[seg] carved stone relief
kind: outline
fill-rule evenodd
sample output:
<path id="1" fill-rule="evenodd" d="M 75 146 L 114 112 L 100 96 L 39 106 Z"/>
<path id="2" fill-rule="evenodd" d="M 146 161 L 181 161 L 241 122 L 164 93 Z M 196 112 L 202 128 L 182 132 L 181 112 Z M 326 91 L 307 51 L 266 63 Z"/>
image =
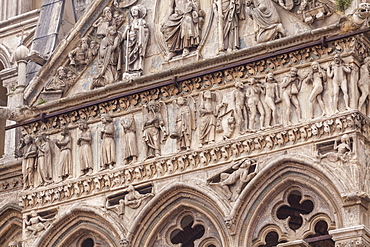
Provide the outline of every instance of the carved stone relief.
<path id="1" fill-rule="evenodd" d="M 72 154 L 71 149 L 72 145 L 72 141 L 69 130 L 66 126 L 62 131 L 61 134 L 64 137 L 60 140 L 56 140 L 55 143 L 57 146 L 61 151 L 58 164 L 57 166 L 61 169 L 61 173 L 59 174 L 59 178 L 62 179 L 71 179 L 72 177 L 72 165 L 73 167 L 72 160 Z"/>
<path id="2" fill-rule="evenodd" d="M 92 134 L 87 124 L 87 120 L 80 120 L 79 124 L 79 128 L 81 131 L 81 133 L 77 141 L 77 145 L 81 146 L 80 147 L 80 167 L 81 173 L 82 175 L 87 174 L 91 174 L 93 171 L 93 163 L 92 146 L 91 148 L 92 140 Z"/>
<path id="3" fill-rule="evenodd" d="M 124 147 L 124 165 L 130 163 L 136 163 L 138 157 L 137 138 L 136 129 L 136 125 L 135 120 L 133 115 L 128 115 L 130 116 L 124 117 L 121 121 L 121 126 L 123 127 L 124 135 L 123 139 Z"/>
<path id="4" fill-rule="evenodd" d="M 100 166 L 101 170 L 108 168 L 112 169 L 116 162 L 116 147 L 114 137 L 115 130 L 114 126 L 112 122 L 113 121 L 111 117 L 107 114 L 102 114 L 101 117 L 101 122 L 102 122 L 104 126 L 101 130 L 101 137 L 102 141 L 101 145 L 101 149 Z"/>
<path id="5" fill-rule="evenodd" d="M 29 216 L 25 215 L 24 217 L 25 227 L 26 231 L 28 231 L 29 235 L 36 236 L 41 232 L 45 230 L 53 219 L 45 219 L 41 217 L 40 216 L 36 211 L 31 211 L 31 212 Z"/>

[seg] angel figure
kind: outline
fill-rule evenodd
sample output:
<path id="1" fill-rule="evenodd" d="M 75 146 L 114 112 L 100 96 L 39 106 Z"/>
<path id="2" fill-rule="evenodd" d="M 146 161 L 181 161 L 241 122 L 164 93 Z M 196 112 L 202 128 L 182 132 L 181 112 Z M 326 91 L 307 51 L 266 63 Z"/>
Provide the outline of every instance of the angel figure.
<path id="1" fill-rule="evenodd" d="M 225 105 L 218 101 L 222 100 L 222 97 L 216 93 L 208 90 L 209 91 L 202 92 L 199 96 L 199 113 L 201 122 L 199 132 L 200 146 L 207 144 L 214 143 L 215 139 L 215 134 L 219 112 L 221 108 Z"/>
<path id="2" fill-rule="evenodd" d="M 144 121 L 143 130 L 142 128 L 143 134 L 143 138 L 145 143 L 147 147 L 147 158 L 152 158 L 156 156 L 161 156 L 161 151 L 160 144 L 165 142 L 167 138 L 167 110 L 164 102 L 159 102 L 149 101 L 148 105 L 144 105 L 143 109 Z"/>
<path id="3" fill-rule="evenodd" d="M 351 149 L 350 137 L 346 134 L 345 134 L 341 137 L 340 142 L 340 144 L 338 144 L 337 140 L 335 140 L 334 147 L 334 151 L 323 154 L 324 155 L 320 154 L 318 155 L 320 159 L 327 158 L 329 161 L 334 162 L 340 160 L 344 162 L 346 162 L 350 159 Z"/>
<path id="4" fill-rule="evenodd" d="M 227 193 L 227 194 L 229 201 L 232 197 L 232 193 L 229 186 L 236 184 L 236 194 L 240 194 L 242 190 L 243 186 L 255 177 L 257 173 L 257 168 L 252 172 L 250 172 L 250 167 L 254 164 L 251 159 L 247 159 L 237 162 L 231 167 L 234 171 L 230 174 L 225 172 L 220 174 L 221 181 L 220 182 L 221 187 L 224 188 Z"/>
<path id="5" fill-rule="evenodd" d="M 31 231 L 31 234 L 36 235 L 40 232 L 46 229 L 47 225 L 48 224 L 42 223 L 45 222 L 53 220 L 51 219 L 45 219 L 39 216 L 36 211 L 31 211 L 30 217 L 28 221 L 26 215 L 24 218 L 26 229 L 26 230 Z"/>
<path id="6" fill-rule="evenodd" d="M 132 21 L 127 27 L 123 34 L 123 39 L 126 39 L 125 47 L 125 51 L 126 67 L 125 72 L 128 74 L 132 74 L 141 75 L 143 69 L 146 50 L 149 38 L 149 29 L 146 22 L 144 18 L 147 12 L 146 8 L 142 5 L 138 5 L 131 8 Z"/>
<path id="7" fill-rule="evenodd" d="M 129 207 L 133 209 L 135 209 L 139 207 L 144 199 L 154 195 L 152 193 L 142 194 L 135 190 L 134 186 L 130 184 L 127 189 L 128 193 L 128 194 L 125 195 L 124 204 L 124 205 Z"/>
<path id="8" fill-rule="evenodd" d="M 192 131 L 196 129 L 195 118 L 194 111 L 190 108 L 188 100 L 182 97 L 180 97 L 173 102 L 175 110 L 177 107 L 176 122 L 176 131 L 169 136 L 173 139 L 177 139 L 177 144 L 179 152 L 184 149 L 190 150 Z"/>

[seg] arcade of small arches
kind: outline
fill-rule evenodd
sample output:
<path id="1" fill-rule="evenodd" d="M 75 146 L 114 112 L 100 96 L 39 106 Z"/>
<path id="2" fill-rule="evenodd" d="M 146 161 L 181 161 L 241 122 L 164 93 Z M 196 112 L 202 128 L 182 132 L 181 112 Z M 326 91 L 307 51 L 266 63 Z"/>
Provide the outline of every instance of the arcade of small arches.
<path id="1" fill-rule="evenodd" d="M 139 211 L 131 222 L 127 222 L 114 213 L 107 213 L 107 209 L 86 204 L 73 205 L 67 210 L 57 213 L 56 220 L 50 224 L 32 246 L 76 246 L 80 247 L 111 246 L 197 246 L 201 247 L 234 246 L 269 247 L 303 239 L 309 246 L 334 247 L 335 243 L 329 233 L 333 229 L 343 228 L 343 203 L 339 193 L 341 189 L 334 185 L 322 172 L 315 171 L 310 165 L 293 162 L 286 162 L 272 167 L 265 167 L 271 171 L 262 170 L 258 177 L 245 187 L 238 200 L 232 205 L 225 202 L 213 191 L 206 186 L 193 181 L 173 183 L 167 186 L 154 197 Z M 0 211 L 1 226 L 0 231 L 6 231 L 9 236 L 2 240 L 1 246 L 7 246 L 12 238 L 22 236 L 22 215 L 19 207 L 9 207 Z"/>

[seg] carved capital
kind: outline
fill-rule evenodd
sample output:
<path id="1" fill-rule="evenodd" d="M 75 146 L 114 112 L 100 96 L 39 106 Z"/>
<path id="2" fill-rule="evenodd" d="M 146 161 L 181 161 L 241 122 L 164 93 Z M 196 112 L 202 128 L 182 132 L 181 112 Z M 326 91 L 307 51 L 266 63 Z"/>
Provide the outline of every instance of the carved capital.
<path id="1" fill-rule="evenodd" d="M 360 225 L 356 226 L 329 231 L 329 233 L 333 238 L 336 244 L 334 245 L 337 247 L 361 247 L 370 246 L 370 232 L 368 228 L 367 228 L 363 225 Z"/>

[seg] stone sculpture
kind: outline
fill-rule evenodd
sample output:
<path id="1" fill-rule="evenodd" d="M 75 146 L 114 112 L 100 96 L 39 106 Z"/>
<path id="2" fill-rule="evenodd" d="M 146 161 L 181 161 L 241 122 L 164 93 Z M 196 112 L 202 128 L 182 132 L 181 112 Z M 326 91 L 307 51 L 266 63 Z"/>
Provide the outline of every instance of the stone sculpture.
<path id="1" fill-rule="evenodd" d="M 112 11 L 110 7 L 105 7 L 103 11 L 103 12 L 102 16 L 97 19 L 98 20 L 93 23 L 93 27 L 97 28 L 97 30 L 96 32 L 98 36 L 107 36 L 109 31 L 108 28 L 110 25 L 113 19 Z"/>
<path id="2" fill-rule="evenodd" d="M 9 247 L 19 247 L 20 246 L 18 242 L 16 241 L 11 241 L 8 246 Z"/>
<path id="3" fill-rule="evenodd" d="M 271 123 L 274 125 L 278 124 L 278 117 L 276 105 L 278 103 L 281 101 L 280 96 L 280 94 L 277 81 L 276 80 L 273 73 L 268 73 L 265 78 L 265 84 L 263 85 L 265 93 L 265 97 L 266 117 L 266 127 L 270 127 Z"/>
<path id="4" fill-rule="evenodd" d="M 102 39 L 99 50 L 98 61 L 98 65 L 99 73 L 94 79 L 92 85 L 92 89 L 96 87 L 101 87 L 114 82 L 118 80 L 120 76 L 119 77 L 119 72 L 121 69 L 122 58 L 121 49 L 121 43 L 123 38 L 121 32 L 116 30 L 115 26 L 109 26 L 107 30 L 107 35 Z"/>
<path id="5" fill-rule="evenodd" d="M 231 168 L 233 169 L 233 170 L 231 174 L 227 173 L 221 173 L 220 176 L 221 181 L 219 183 L 223 189 L 227 192 L 227 196 L 230 201 L 232 198 L 232 193 L 229 186 L 236 184 L 236 191 L 235 189 L 236 194 L 240 194 L 244 185 L 254 178 L 257 173 L 257 169 L 256 169 L 252 172 L 250 172 L 250 167 L 255 164 L 251 161 L 253 160 L 246 159 L 244 160 L 236 162 Z"/>
<path id="6" fill-rule="evenodd" d="M 183 58 L 189 54 L 191 48 L 195 48 L 199 45 L 201 38 L 200 39 L 201 26 L 204 16 L 204 12 L 200 9 L 198 1 L 184 0 L 171 0 L 169 6 L 169 15 L 161 27 L 161 32 L 163 33 L 169 52 L 166 57 L 166 61 L 168 61 L 178 53 L 182 53 Z"/>
<path id="7" fill-rule="evenodd" d="M 30 231 L 32 235 L 36 236 L 38 233 L 46 229 L 46 228 L 48 224 L 42 222 L 47 222 L 53 220 L 51 219 L 44 219 L 38 215 L 36 211 L 31 211 L 30 217 L 28 221 L 27 218 L 27 216 L 24 216 L 24 218 L 25 226 L 26 230 Z"/>
<path id="8" fill-rule="evenodd" d="M 69 52 L 68 56 L 70 60 L 70 65 L 75 66 L 86 65 L 89 61 L 88 51 L 89 49 L 89 38 L 85 37 L 83 37 L 78 47 L 77 47 L 70 52 Z"/>
<path id="9" fill-rule="evenodd" d="M 190 108 L 188 100 L 180 96 L 177 100 L 173 101 L 174 105 L 174 109 L 176 109 L 176 132 L 172 133 L 170 137 L 177 140 L 177 146 L 179 151 L 186 149 L 186 150 L 190 150 L 191 141 L 192 137 L 192 131 L 196 129 L 195 118 L 194 111 Z"/>
<path id="10" fill-rule="evenodd" d="M 200 122 L 201 120 L 199 132 L 200 146 L 208 144 L 214 143 L 215 139 L 216 124 L 220 108 L 224 105 L 220 101 L 222 98 L 214 92 L 210 91 L 204 91 L 199 96 L 199 108 Z"/>
<path id="11" fill-rule="evenodd" d="M 107 114 L 102 114 L 101 117 L 101 122 L 102 122 L 104 126 L 101 130 L 101 137 L 102 141 L 101 145 L 101 149 L 100 166 L 101 170 L 105 170 L 108 166 L 111 170 L 116 162 L 116 149 L 114 137 L 115 130 L 112 118 Z"/>
<path id="12" fill-rule="evenodd" d="M 336 162 L 339 160 L 346 162 L 351 158 L 351 146 L 350 137 L 346 134 L 344 134 L 341 138 L 340 140 L 340 144 L 338 144 L 337 140 L 335 140 L 334 145 L 334 150 L 333 152 L 329 152 L 324 154 L 320 154 L 318 155 L 320 159 L 326 158 L 330 161 L 332 162 Z"/>
<path id="13" fill-rule="evenodd" d="M 61 135 L 64 137 L 60 140 L 56 140 L 55 144 L 56 144 L 61 151 L 59 159 L 58 167 L 61 169 L 61 173 L 59 174 L 59 178 L 62 179 L 68 179 L 72 178 L 72 152 L 71 154 L 72 140 L 70 134 L 70 133 L 67 127 L 66 127 L 62 129 Z"/>
<path id="14" fill-rule="evenodd" d="M 303 81 L 304 82 L 308 84 L 311 83 L 313 84 L 313 88 L 309 97 L 309 116 L 310 118 L 314 118 L 314 108 L 316 104 L 314 103 L 318 102 L 320 107 L 323 114 L 324 115 L 326 115 L 326 109 L 324 103 L 322 99 L 322 95 L 324 87 L 323 84 L 326 80 L 327 78 L 325 70 L 320 67 L 319 63 L 315 61 L 311 65 L 310 71 L 309 72 Z"/>
<path id="15" fill-rule="evenodd" d="M 141 75 L 144 65 L 144 60 L 147 46 L 149 38 L 149 29 L 145 20 L 144 20 L 147 11 L 145 7 L 141 5 L 131 7 L 131 12 L 132 20 L 127 27 L 123 35 L 123 39 L 126 39 L 125 50 L 125 60 L 126 65 L 125 72 L 130 75 Z"/>
<path id="16" fill-rule="evenodd" d="M 156 156 L 160 156 L 161 152 L 160 143 L 162 143 L 166 140 L 167 136 L 167 130 L 166 126 L 167 110 L 164 102 L 158 102 L 150 101 L 148 104 L 143 106 L 144 123 L 143 128 L 143 138 L 147 148 L 147 158 L 152 158 Z"/>
<path id="17" fill-rule="evenodd" d="M 237 81 L 236 83 L 235 81 L 235 88 L 233 92 L 234 110 L 235 115 L 234 116 L 236 122 L 236 126 L 238 126 L 239 134 L 244 134 L 246 130 L 247 128 L 248 130 L 248 119 L 247 102 L 247 98 L 246 94 L 244 90 L 244 85 L 241 81 Z"/>
<path id="18" fill-rule="evenodd" d="M 338 54 L 337 53 L 334 57 L 334 63 L 329 63 L 328 69 L 327 72 L 327 76 L 332 79 L 333 90 L 333 94 L 332 103 L 333 111 L 338 112 L 338 99 L 340 90 L 342 90 L 346 109 L 348 110 L 349 108 L 349 102 L 348 87 L 347 76 L 351 71 L 351 69 L 349 65 L 344 63 L 342 57 Z"/>
<path id="19" fill-rule="evenodd" d="M 247 85 L 246 91 L 247 101 L 248 107 L 251 113 L 250 115 L 249 122 L 249 129 L 255 129 L 255 123 L 257 115 L 257 111 L 260 115 L 260 126 L 262 129 L 265 125 L 265 111 L 262 103 L 261 96 L 263 92 L 261 85 L 260 85 L 256 79 L 252 79 Z"/>
<path id="20" fill-rule="evenodd" d="M 299 101 L 298 100 L 298 95 L 300 91 L 302 83 L 302 80 L 298 74 L 298 70 L 296 67 L 292 67 L 288 75 L 284 77 L 281 86 L 283 92 L 282 94 L 282 98 L 285 104 L 285 111 L 284 118 L 289 124 L 293 123 L 291 122 L 292 106 L 294 106 L 295 107 L 297 112 L 298 118 L 300 121 L 302 118 L 302 113 Z"/>
<path id="21" fill-rule="evenodd" d="M 358 82 L 358 86 L 361 92 L 361 95 L 359 99 L 358 108 L 361 109 L 367 99 L 369 99 L 369 93 L 370 87 L 369 89 L 370 75 L 370 57 L 366 57 L 364 60 L 364 64 L 361 66 L 360 71 L 360 78 Z"/>
<path id="22" fill-rule="evenodd" d="M 255 34 L 255 40 L 259 43 L 265 42 L 286 36 L 286 33 L 281 22 L 280 17 L 276 9 L 271 0 L 246 0 L 246 9 L 247 13 L 251 18 L 254 22 L 257 27 L 257 31 Z"/>
<path id="23" fill-rule="evenodd" d="M 39 184 L 42 185 L 46 185 L 52 183 L 53 177 L 53 166 L 52 168 L 53 163 L 53 159 L 54 155 L 53 150 L 53 145 L 52 141 L 48 138 L 47 138 L 46 134 L 42 133 L 43 134 L 40 134 L 36 140 L 37 149 L 38 153 L 37 158 L 37 163 L 38 169 L 37 169 L 39 177 Z"/>
<path id="24" fill-rule="evenodd" d="M 124 149 L 123 156 L 124 160 L 124 164 L 126 164 L 130 162 L 135 163 L 137 160 L 138 155 L 137 144 L 136 127 L 135 120 L 133 115 L 128 115 L 122 119 L 120 123 L 123 128 L 124 135 L 123 137 Z"/>
<path id="25" fill-rule="evenodd" d="M 135 188 L 130 184 L 127 188 L 128 194 L 125 195 L 125 199 L 124 202 L 125 206 L 127 206 L 133 209 L 135 209 L 139 207 L 144 199 L 154 195 L 152 193 L 142 194 L 135 190 Z"/>
<path id="26" fill-rule="evenodd" d="M 67 81 L 68 80 L 66 71 L 64 67 L 59 67 L 55 76 L 47 82 L 44 88 L 45 91 L 57 91 L 64 92 L 65 89 L 67 85 L 66 83 Z"/>
<path id="27" fill-rule="evenodd" d="M 218 16 L 219 20 L 218 21 L 219 28 L 220 52 L 225 50 L 230 51 L 239 49 L 239 21 L 245 19 L 245 16 L 242 1 L 238 0 L 234 1 L 226 0 L 216 0 L 216 5 L 218 12 Z"/>
<path id="28" fill-rule="evenodd" d="M 342 31 L 343 33 L 358 29 L 363 27 L 367 27 L 369 26 L 370 8 L 370 3 L 360 3 L 358 8 L 355 9 L 353 13 L 343 17 L 340 20 Z"/>
<path id="29" fill-rule="evenodd" d="M 36 144 L 35 144 L 33 139 L 30 135 L 26 135 L 21 143 L 19 148 L 22 150 L 23 157 L 22 168 L 24 188 L 25 189 L 29 188 L 32 189 L 34 185 L 34 177 L 36 168 L 37 148 Z"/>
<path id="30" fill-rule="evenodd" d="M 97 41 L 93 40 L 91 40 L 89 48 L 87 52 L 88 60 L 91 61 L 92 61 L 94 57 L 98 54 L 99 50 L 99 45 Z"/>
<path id="31" fill-rule="evenodd" d="M 79 122 L 78 126 L 81 131 L 80 135 L 77 141 L 77 145 L 81 146 L 80 147 L 80 158 L 79 156 L 81 174 L 83 175 L 88 174 L 86 173 L 91 174 L 93 171 L 93 158 L 91 145 L 92 143 L 92 134 L 89 128 L 88 129 L 87 121 L 83 119 Z"/>

